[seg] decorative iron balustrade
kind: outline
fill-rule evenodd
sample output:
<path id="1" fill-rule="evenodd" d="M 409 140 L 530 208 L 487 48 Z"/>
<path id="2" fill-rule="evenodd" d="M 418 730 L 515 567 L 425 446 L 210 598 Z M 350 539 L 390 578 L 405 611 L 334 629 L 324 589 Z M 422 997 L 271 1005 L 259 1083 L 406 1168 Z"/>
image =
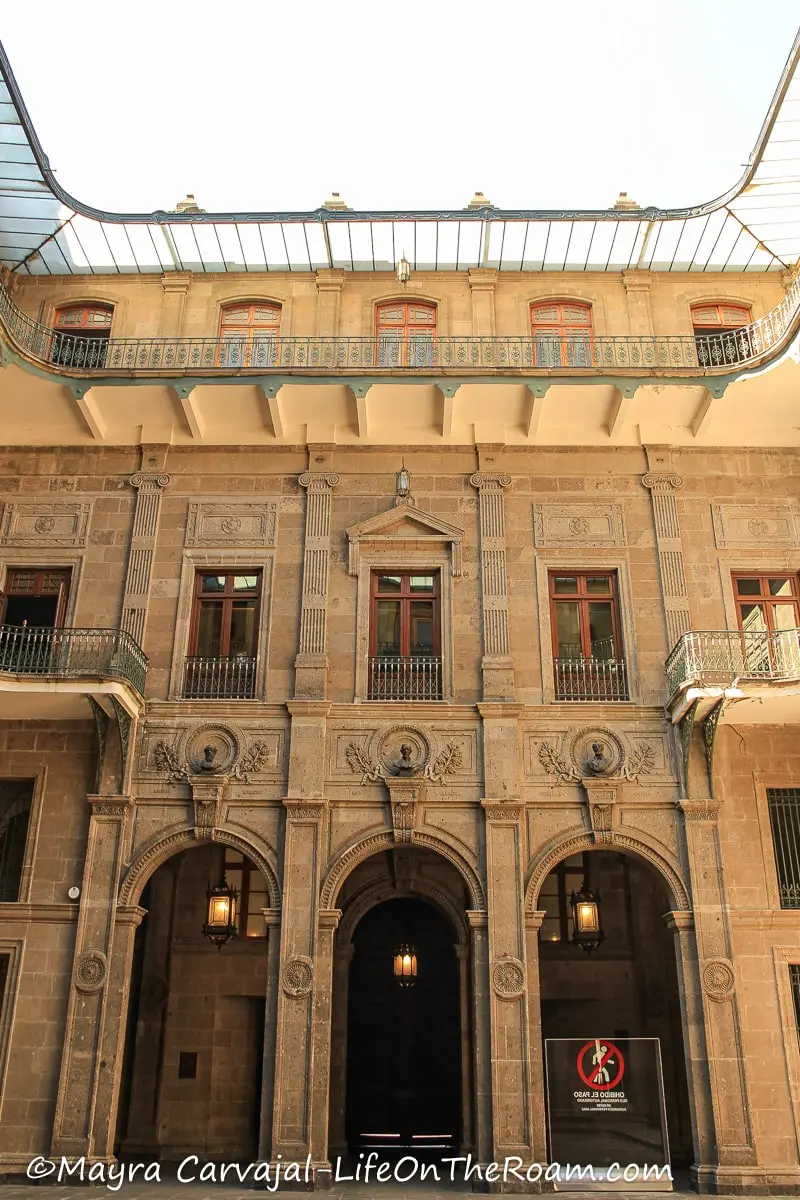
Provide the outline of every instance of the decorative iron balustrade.
<path id="1" fill-rule="evenodd" d="M 694 335 L 614 336 L 578 334 L 562 337 L 543 334 L 503 337 L 416 337 L 406 342 L 378 337 L 257 337 L 252 340 L 230 337 L 98 338 L 53 331 L 20 311 L 5 287 L 0 286 L 0 323 L 16 349 L 40 364 L 87 373 L 108 374 L 134 372 L 171 373 L 292 372 L 396 371 L 422 373 L 441 370 L 542 372 L 554 370 L 569 372 L 626 370 L 680 372 L 691 374 L 719 373 L 762 362 L 783 344 L 800 320 L 800 272 L 779 304 L 763 317 L 736 331 Z"/>
<path id="2" fill-rule="evenodd" d="M 554 658 L 555 697 L 556 701 L 589 701 L 612 702 L 627 701 L 629 697 L 626 663 L 624 659 L 586 657 L 582 658 Z"/>
<path id="3" fill-rule="evenodd" d="M 64 678 L 96 677 L 122 680 L 132 685 L 140 694 L 144 694 L 148 659 L 133 638 L 125 631 L 109 629 L 82 629 L 2 625 L 0 629 L 0 672 L 18 675 Z"/>
<path id="4" fill-rule="evenodd" d="M 783 631 L 691 631 L 684 634 L 670 653 L 665 665 L 671 697 L 687 685 L 718 687 L 732 687 L 739 680 L 787 681 L 800 680 L 800 629 L 794 628 Z"/>
<path id="5" fill-rule="evenodd" d="M 183 699 L 254 699 L 255 693 L 257 658 L 246 656 L 236 656 L 217 658 L 190 656 L 185 659 L 182 692 Z"/>
<path id="6" fill-rule="evenodd" d="M 389 657 L 382 656 L 369 658 L 369 678 L 368 699 L 385 701 L 392 701 L 442 700 L 442 662 L 440 658 L 423 656 Z"/>

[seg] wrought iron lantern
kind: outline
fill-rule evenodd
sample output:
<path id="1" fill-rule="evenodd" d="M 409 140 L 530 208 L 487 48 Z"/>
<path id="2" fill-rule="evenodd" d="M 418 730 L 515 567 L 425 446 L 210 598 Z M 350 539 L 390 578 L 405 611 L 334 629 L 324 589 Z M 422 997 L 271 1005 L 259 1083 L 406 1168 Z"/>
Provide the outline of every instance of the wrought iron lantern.
<path id="1" fill-rule="evenodd" d="M 400 987 L 410 987 L 414 985 L 417 975 L 417 956 L 414 946 L 404 942 L 397 949 L 394 956 L 394 976 Z"/>
<path id="2" fill-rule="evenodd" d="M 399 498 L 406 499 L 410 494 L 411 485 L 410 480 L 410 475 L 403 462 L 401 469 L 396 476 L 396 494 Z"/>
<path id="3" fill-rule="evenodd" d="M 590 954 L 595 951 L 604 940 L 605 934 L 601 926 L 599 909 L 600 897 L 589 889 L 588 882 L 585 878 L 579 892 L 571 894 L 570 901 L 573 917 L 573 928 L 572 943 Z"/>
<path id="4" fill-rule="evenodd" d="M 237 935 L 236 917 L 237 913 L 238 891 L 228 883 L 224 870 L 220 883 L 207 891 L 207 917 L 202 932 L 220 950 L 229 940 Z"/>
<path id="5" fill-rule="evenodd" d="M 411 273 L 411 268 L 410 264 L 403 254 L 397 264 L 396 270 L 398 281 L 405 286 L 409 281 Z"/>

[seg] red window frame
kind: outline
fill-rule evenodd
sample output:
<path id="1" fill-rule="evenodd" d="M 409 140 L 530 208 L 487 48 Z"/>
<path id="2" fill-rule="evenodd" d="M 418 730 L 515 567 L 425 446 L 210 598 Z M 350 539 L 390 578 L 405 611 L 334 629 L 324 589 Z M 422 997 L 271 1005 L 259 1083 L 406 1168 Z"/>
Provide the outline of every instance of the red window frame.
<path id="1" fill-rule="evenodd" d="M 691 309 L 691 315 L 694 334 L 708 334 L 732 332 L 752 322 L 752 311 L 750 306 L 739 304 L 719 302 L 710 304 L 692 304 Z"/>
<path id="2" fill-rule="evenodd" d="M 253 642 L 249 656 L 255 658 L 258 638 L 258 632 L 262 601 L 263 571 L 259 568 L 241 567 L 234 571 L 229 568 L 206 567 L 197 570 L 195 576 L 188 652 L 190 656 L 197 656 L 201 605 L 219 604 L 222 608 L 222 614 L 219 652 L 215 657 L 221 659 L 229 657 L 232 612 L 234 601 L 256 598 L 253 626 Z M 226 581 L 223 589 L 205 592 L 202 587 L 204 576 L 224 576 Z M 235 577 L 256 575 L 256 586 L 251 589 L 234 589 Z"/>
<path id="3" fill-rule="evenodd" d="M 405 366 L 432 365 L 432 343 L 437 334 L 437 306 L 429 302 L 413 300 L 384 301 L 375 306 L 375 334 L 378 345 L 379 364 Z M 384 360 L 390 358 L 389 346 L 399 346 L 399 353 L 387 364 Z M 395 309 L 399 313 L 396 317 L 391 315 Z"/>
<path id="4" fill-rule="evenodd" d="M 220 309 L 219 332 L 220 346 L 216 365 L 238 367 L 273 366 L 277 357 L 282 312 L 281 305 L 266 301 L 235 301 L 224 304 Z M 254 354 L 254 347 L 258 347 L 258 352 Z"/>
<path id="5" fill-rule="evenodd" d="M 378 600 L 392 600 L 400 602 L 400 653 L 386 656 L 403 658 L 422 657 L 419 653 L 412 655 L 410 645 L 411 619 L 411 603 L 422 601 L 433 601 L 433 649 L 431 655 L 424 657 L 439 658 L 441 653 L 440 602 L 440 572 L 421 568 L 412 571 L 383 568 L 372 572 L 370 592 L 370 657 L 379 657 L 377 640 L 378 626 Z M 433 577 L 433 590 L 429 592 L 412 592 L 410 586 L 411 577 Z M 380 579 L 386 577 L 401 577 L 401 591 L 380 591 Z"/>
<path id="6" fill-rule="evenodd" d="M 590 304 L 576 301 L 548 301 L 533 302 L 530 307 L 531 333 L 533 344 L 535 365 L 559 367 L 592 366 L 594 336 L 592 308 Z M 546 313 L 552 315 L 544 319 Z"/>
<path id="7" fill-rule="evenodd" d="M 113 318 L 113 306 L 100 303 L 79 303 L 59 306 L 55 311 L 53 327 L 57 332 L 72 333 L 82 337 L 90 336 L 103 337 L 109 337 Z M 64 321 L 68 314 L 78 314 L 78 321 Z M 94 320 L 96 316 L 101 316 L 105 319 L 101 321 Z"/>
<path id="8" fill-rule="evenodd" d="M 575 570 L 565 568 L 549 571 L 549 592 L 553 657 L 560 660 L 556 611 L 557 604 L 578 604 L 580 625 L 581 655 L 583 659 L 592 658 L 589 618 L 589 603 L 606 603 L 610 606 L 612 619 L 612 634 L 614 653 L 608 661 L 623 659 L 616 572 L 605 570 Z M 588 593 L 586 580 L 590 578 L 609 579 L 609 593 Z M 554 591 L 556 578 L 573 578 L 577 579 L 577 587 L 574 593 Z"/>
<path id="9" fill-rule="evenodd" d="M 748 632 L 744 627 L 742 613 L 742 605 L 756 605 L 761 608 L 767 632 L 773 633 L 786 632 L 775 627 L 773 610 L 776 606 L 793 605 L 795 627 L 800 628 L 800 591 L 797 574 L 777 571 L 772 573 L 750 572 L 735 572 L 732 577 L 738 627 L 743 632 Z M 769 580 L 788 580 L 793 592 L 787 597 L 772 595 L 769 591 Z M 759 593 L 747 595 L 740 592 L 739 583 L 743 580 L 759 580 Z"/>
<path id="10" fill-rule="evenodd" d="M 11 567 L 7 569 L 4 590 L 0 592 L 0 625 L 5 623 L 8 596 L 40 597 L 44 595 L 57 595 L 58 598 L 53 628 L 60 628 L 63 624 L 71 579 L 71 568 L 62 568 Z M 20 577 L 32 577 L 31 586 L 20 587 L 18 581 Z"/>

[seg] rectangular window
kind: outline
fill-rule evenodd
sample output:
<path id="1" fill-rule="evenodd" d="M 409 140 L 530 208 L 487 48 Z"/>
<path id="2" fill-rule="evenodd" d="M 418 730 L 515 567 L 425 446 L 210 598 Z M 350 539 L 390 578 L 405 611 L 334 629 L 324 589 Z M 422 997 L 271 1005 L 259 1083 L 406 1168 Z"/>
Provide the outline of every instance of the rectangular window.
<path id="1" fill-rule="evenodd" d="M 33 628 L 57 628 L 63 624 L 71 573 L 68 569 L 22 568 L 10 567 L 7 572 L 4 594 L 0 595 L 0 623 L 17 627 L 26 626 Z"/>
<path id="2" fill-rule="evenodd" d="M 236 921 L 239 937 L 254 938 L 266 938 L 266 926 L 262 910 L 270 906 L 266 881 L 256 866 L 241 853 L 225 848 L 224 869 L 228 884 L 236 888 L 239 895 Z"/>
<path id="3" fill-rule="evenodd" d="M 777 874 L 781 909 L 800 909 L 800 789 L 789 788 L 785 789 L 767 789 L 767 797 Z"/>
<path id="4" fill-rule="evenodd" d="M 259 570 L 243 569 L 236 574 L 205 570 L 196 573 L 189 653 L 185 667 L 183 698 L 208 699 L 212 698 L 247 699 L 254 697 L 256 664 L 256 649 L 260 608 L 262 575 Z"/>
<path id="5" fill-rule="evenodd" d="M 626 700 L 628 696 L 626 669 L 621 647 L 615 573 L 599 571 L 554 571 L 549 574 L 549 588 L 556 690 L 556 700 Z"/>
<path id="6" fill-rule="evenodd" d="M 387 571 L 373 572 L 371 580 L 370 647 L 370 699 L 412 700 L 441 698 L 440 614 L 440 582 L 438 572 Z"/>
<path id="7" fill-rule="evenodd" d="M 800 964 L 789 964 L 789 974 L 795 1017 L 795 1023 L 798 1036 L 800 1040 Z"/>
<path id="8" fill-rule="evenodd" d="M 573 917 L 570 902 L 571 893 L 580 891 L 584 880 L 588 880 L 589 872 L 589 853 L 583 852 L 569 857 L 558 864 L 548 875 L 543 883 L 539 898 L 539 909 L 547 913 L 543 919 L 540 934 L 540 941 L 551 943 L 566 943 L 570 941 L 573 931 Z"/>
<path id="9" fill-rule="evenodd" d="M 0 781 L 0 902 L 18 902 L 19 896 L 35 781 L 31 779 L 16 780 L 4 779 Z"/>
<path id="10" fill-rule="evenodd" d="M 784 675 L 794 676 L 800 668 L 800 642 L 798 632 L 800 625 L 800 594 L 797 575 L 776 573 L 771 575 L 737 574 L 732 577 L 738 622 L 742 635 L 743 673 L 750 677 L 778 678 Z"/>

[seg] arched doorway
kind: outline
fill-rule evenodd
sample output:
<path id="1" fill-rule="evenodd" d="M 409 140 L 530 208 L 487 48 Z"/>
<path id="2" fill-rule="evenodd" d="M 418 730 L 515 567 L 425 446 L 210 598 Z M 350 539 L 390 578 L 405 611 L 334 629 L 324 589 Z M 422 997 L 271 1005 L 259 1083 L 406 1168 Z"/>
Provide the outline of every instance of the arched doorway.
<path id="1" fill-rule="evenodd" d="M 343 913 L 335 943 L 331 1078 L 330 1153 L 355 1155 L 369 1148 L 387 1154 L 441 1155 L 451 1148 L 471 1148 L 474 1128 L 473 1103 L 472 960 L 466 912 L 469 902 L 465 884 L 456 868 L 432 851 L 402 845 L 366 859 L 346 879 L 338 901 Z M 416 974 L 404 974 L 395 959 L 403 946 L 413 958 Z"/>
<path id="2" fill-rule="evenodd" d="M 258 1152 L 268 967 L 268 928 L 261 911 L 270 906 L 267 883 L 257 866 L 236 848 L 203 842 L 164 861 L 147 882 L 140 903 L 148 911 L 136 935 L 115 1151 L 122 1157 L 177 1162 L 188 1154 L 225 1161 L 252 1161 Z M 223 873 L 238 892 L 237 935 L 219 949 L 204 936 L 208 889 L 218 884 Z"/>
<path id="3" fill-rule="evenodd" d="M 692 1126 L 687 1077 L 687 1067 L 674 938 L 663 918 L 674 906 L 662 876 L 642 858 L 608 849 L 588 849 L 566 856 L 550 871 L 541 886 L 536 908 L 544 914 L 539 936 L 539 958 L 542 1036 L 545 1043 L 558 1039 L 606 1039 L 615 1045 L 631 1044 L 632 1039 L 658 1039 L 672 1168 L 687 1168 L 693 1160 Z M 585 884 L 599 897 L 599 916 L 605 939 L 589 953 L 573 942 L 574 928 L 570 897 Z M 626 1124 L 621 1117 L 609 1122 L 614 1136 L 620 1138 L 612 1156 L 621 1161 L 635 1162 L 641 1150 L 633 1141 L 657 1137 L 661 1115 L 654 1105 L 646 1118 L 654 1128 L 633 1132 L 628 1160 L 620 1157 L 625 1152 Z"/>

